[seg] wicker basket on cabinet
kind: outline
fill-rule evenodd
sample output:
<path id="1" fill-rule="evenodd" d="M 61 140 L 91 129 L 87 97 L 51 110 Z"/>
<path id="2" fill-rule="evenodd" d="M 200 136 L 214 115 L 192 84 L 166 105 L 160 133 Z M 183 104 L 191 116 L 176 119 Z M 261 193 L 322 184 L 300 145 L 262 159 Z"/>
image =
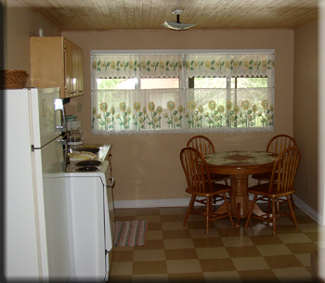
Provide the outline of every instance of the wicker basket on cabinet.
<path id="1" fill-rule="evenodd" d="M 25 84 L 29 75 L 25 71 L 19 70 L 0 70 L 0 89 L 20 89 L 25 87 Z"/>

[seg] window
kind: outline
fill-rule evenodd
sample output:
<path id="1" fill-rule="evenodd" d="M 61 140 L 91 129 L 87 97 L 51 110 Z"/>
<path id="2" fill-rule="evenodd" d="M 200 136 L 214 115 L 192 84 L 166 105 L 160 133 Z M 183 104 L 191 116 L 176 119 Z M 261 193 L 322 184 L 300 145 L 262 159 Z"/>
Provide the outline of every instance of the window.
<path id="1" fill-rule="evenodd" d="M 236 50 L 220 51 L 190 51 L 142 51 L 126 53 L 114 53 L 107 51 L 91 51 L 91 62 L 92 108 L 92 129 L 95 134 L 117 133 L 121 134 L 144 133 L 228 132 L 245 131 L 269 131 L 273 130 L 274 70 L 274 51 L 268 50 L 240 51 Z"/>

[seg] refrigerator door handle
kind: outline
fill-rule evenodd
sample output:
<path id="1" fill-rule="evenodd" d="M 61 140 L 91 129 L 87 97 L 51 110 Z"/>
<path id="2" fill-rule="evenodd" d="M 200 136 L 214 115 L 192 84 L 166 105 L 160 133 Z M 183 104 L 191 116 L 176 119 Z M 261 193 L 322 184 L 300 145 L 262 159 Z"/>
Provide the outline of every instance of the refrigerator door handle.
<path id="1" fill-rule="evenodd" d="M 63 100 L 61 99 L 55 99 L 54 106 L 55 104 L 55 111 L 57 111 L 57 110 L 61 111 L 62 120 L 62 124 L 58 125 L 57 120 L 56 123 L 56 129 L 61 130 L 59 131 L 65 132 L 66 130 L 66 118 L 64 109 Z"/>

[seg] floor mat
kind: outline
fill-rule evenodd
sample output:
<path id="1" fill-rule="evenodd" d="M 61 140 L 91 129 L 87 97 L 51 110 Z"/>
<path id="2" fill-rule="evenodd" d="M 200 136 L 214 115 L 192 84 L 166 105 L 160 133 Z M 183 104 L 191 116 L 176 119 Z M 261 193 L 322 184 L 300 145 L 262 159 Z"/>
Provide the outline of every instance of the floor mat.
<path id="1" fill-rule="evenodd" d="M 117 221 L 115 224 L 114 246 L 138 246 L 145 245 L 147 228 L 147 221 L 145 220 L 138 220 L 136 221 Z"/>

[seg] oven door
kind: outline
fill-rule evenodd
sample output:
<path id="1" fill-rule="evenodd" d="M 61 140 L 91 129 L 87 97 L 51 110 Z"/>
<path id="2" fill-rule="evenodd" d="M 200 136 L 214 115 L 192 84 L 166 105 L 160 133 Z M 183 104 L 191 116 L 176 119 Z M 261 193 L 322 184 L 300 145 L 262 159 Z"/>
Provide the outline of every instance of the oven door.
<path id="1" fill-rule="evenodd" d="M 107 279 L 108 267 L 106 252 L 107 248 L 106 220 L 106 192 L 103 180 L 104 179 L 104 173 L 94 173 L 93 177 L 80 174 L 73 176 L 66 176 L 67 207 L 68 211 L 68 226 L 69 236 L 71 276 L 70 281 L 102 282 Z"/>

